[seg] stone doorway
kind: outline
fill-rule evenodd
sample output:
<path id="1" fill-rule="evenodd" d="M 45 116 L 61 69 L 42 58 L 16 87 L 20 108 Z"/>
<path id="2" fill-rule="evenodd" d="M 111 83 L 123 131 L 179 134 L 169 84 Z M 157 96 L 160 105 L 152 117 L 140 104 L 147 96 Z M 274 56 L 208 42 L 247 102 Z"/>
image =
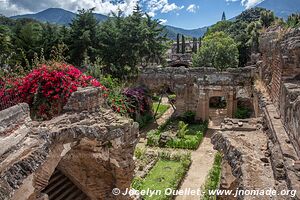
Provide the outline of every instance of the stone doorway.
<path id="1" fill-rule="evenodd" d="M 227 118 L 227 101 L 225 97 L 223 96 L 214 96 L 209 99 L 209 126 L 212 127 L 219 127 L 223 121 L 226 116 Z"/>

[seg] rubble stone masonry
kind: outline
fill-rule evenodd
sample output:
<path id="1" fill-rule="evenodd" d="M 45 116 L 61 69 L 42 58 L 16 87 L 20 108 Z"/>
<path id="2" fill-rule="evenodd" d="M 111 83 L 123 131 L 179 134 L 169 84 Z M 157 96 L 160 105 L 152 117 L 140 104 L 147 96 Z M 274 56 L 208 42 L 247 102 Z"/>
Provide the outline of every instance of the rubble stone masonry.
<path id="1" fill-rule="evenodd" d="M 83 192 L 92 200 L 109 199 L 126 199 L 129 197 L 112 197 L 112 189 L 116 187 L 122 190 L 129 187 L 133 178 L 134 168 L 133 153 L 139 137 L 138 128 L 138 124 L 129 119 L 119 116 L 105 106 L 100 90 L 93 88 L 85 88 L 73 93 L 64 109 L 65 113 L 48 121 L 41 122 L 31 121 L 29 114 L 29 109 L 27 104 L 20 104 L 0 112 L 0 200 L 4 200 L 47 199 L 47 194 L 43 194 L 43 190 L 48 184 L 50 177 L 56 169 L 62 172 L 67 177 Z"/>

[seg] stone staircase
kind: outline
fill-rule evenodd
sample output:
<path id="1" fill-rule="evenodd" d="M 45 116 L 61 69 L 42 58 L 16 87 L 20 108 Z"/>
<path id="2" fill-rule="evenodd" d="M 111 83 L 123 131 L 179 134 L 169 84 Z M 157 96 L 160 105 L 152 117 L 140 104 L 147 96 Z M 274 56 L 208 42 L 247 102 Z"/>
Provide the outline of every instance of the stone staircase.
<path id="1" fill-rule="evenodd" d="M 49 198 L 49 200 L 90 200 L 75 184 L 59 170 L 55 170 L 55 171 L 51 177 L 48 185 L 43 191 L 43 193 L 47 194 Z"/>

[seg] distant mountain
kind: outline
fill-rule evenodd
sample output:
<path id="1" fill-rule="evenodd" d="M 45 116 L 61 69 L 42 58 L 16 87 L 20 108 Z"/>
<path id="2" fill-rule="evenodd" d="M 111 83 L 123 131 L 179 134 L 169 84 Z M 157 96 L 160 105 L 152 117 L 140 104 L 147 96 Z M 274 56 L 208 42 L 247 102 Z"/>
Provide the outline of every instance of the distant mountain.
<path id="1" fill-rule="evenodd" d="M 167 32 L 167 36 L 171 39 L 175 40 L 177 38 L 177 34 L 180 34 L 191 37 L 195 37 L 198 38 L 203 36 L 207 30 L 208 27 L 206 27 L 195 29 L 188 30 L 171 26 L 167 25 L 165 28 Z"/>
<path id="2" fill-rule="evenodd" d="M 11 17 L 13 19 L 29 18 L 37 20 L 43 22 L 47 22 L 55 24 L 66 25 L 70 24 L 72 20 L 76 15 L 75 13 L 59 8 L 50 8 L 43 11 L 39 12 L 35 14 L 31 14 L 19 15 Z M 94 14 L 94 15 L 98 21 L 103 21 L 107 19 L 108 19 L 108 17 L 104 15 L 100 14 Z"/>
<path id="3" fill-rule="evenodd" d="M 29 18 L 37 20 L 43 22 L 48 22 L 56 24 L 64 25 L 68 25 L 76 15 L 75 13 L 58 8 L 49 8 L 49 9 L 33 14 L 20 15 L 11 17 L 12 19 Z M 270 10 L 274 12 L 276 16 L 281 17 L 287 19 L 287 17 L 293 13 L 300 13 L 300 0 L 265 0 L 262 2 L 255 6 L 263 8 Z M 188 36 L 197 38 L 203 36 L 207 30 L 208 27 L 205 27 L 196 29 L 188 30 L 167 25 L 166 28 L 166 32 L 168 37 L 175 40 L 178 34 L 182 34 Z M 94 14 L 98 21 L 105 21 L 109 17 L 101 14 Z M 234 20 L 235 18 L 230 19 Z"/>
<path id="4" fill-rule="evenodd" d="M 10 18 L 15 19 L 28 18 L 37 20 L 43 22 L 47 22 L 55 24 L 64 25 L 69 25 L 74 17 L 76 16 L 76 14 L 72 12 L 59 8 L 50 8 L 43 11 L 39 12 L 35 14 L 31 14 L 19 15 L 10 17 Z M 202 28 L 190 30 L 187 30 L 171 26 L 166 26 L 166 28 L 167 36 L 171 39 L 176 39 L 178 33 L 181 34 L 192 37 L 199 37 L 203 35 L 206 31 L 206 28 Z M 98 21 L 104 21 L 108 19 L 108 16 L 107 16 L 100 14 L 94 14 L 94 15 Z"/>
<path id="5" fill-rule="evenodd" d="M 262 2 L 255 6 L 258 7 L 264 8 L 270 10 L 274 12 L 276 16 L 286 19 L 288 18 L 288 16 L 294 13 L 300 13 L 300 0 L 265 0 Z"/>

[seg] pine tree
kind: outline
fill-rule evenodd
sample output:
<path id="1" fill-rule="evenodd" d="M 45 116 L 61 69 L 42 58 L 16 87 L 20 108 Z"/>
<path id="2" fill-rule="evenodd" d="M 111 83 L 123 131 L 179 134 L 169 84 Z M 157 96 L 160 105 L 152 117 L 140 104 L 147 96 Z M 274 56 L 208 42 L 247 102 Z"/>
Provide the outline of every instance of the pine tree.
<path id="1" fill-rule="evenodd" d="M 104 66 L 104 72 L 118 78 L 124 78 L 129 75 L 135 75 L 138 71 L 138 66 L 141 64 L 146 64 L 152 61 L 161 62 L 163 58 L 166 47 L 164 44 L 166 41 L 166 37 L 163 33 L 163 26 L 161 26 L 158 20 L 154 20 L 149 16 L 140 10 L 139 6 L 136 6 L 132 15 L 125 17 L 122 12 L 115 14 L 106 21 L 101 24 L 98 33 L 98 39 L 100 42 L 99 50 Z"/>
<path id="2" fill-rule="evenodd" d="M 222 14 L 222 19 L 220 20 L 225 21 L 226 20 L 226 16 L 224 11 Z"/>
<path id="3" fill-rule="evenodd" d="M 57 45 L 59 40 L 58 41 L 59 34 L 56 26 L 54 26 L 49 23 L 47 23 L 43 30 L 42 37 L 43 44 L 44 54 L 47 60 L 48 58 L 49 60 L 53 46 L 55 46 Z"/>
<path id="4" fill-rule="evenodd" d="M 70 34 L 71 39 L 69 49 L 70 49 L 71 63 L 72 63 L 78 66 L 82 64 L 85 58 L 85 57 L 89 57 L 90 61 L 94 62 L 97 55 L 97 42 L 96 35 L 97 25 L 97 21 L 93 14 L 93 9 L 88 9 L 90 10 L 81 9 L 83 10 L 79 10 L 79 12 L 76 17 L 72 22 L 70 25 L 71 29 Z"/>

